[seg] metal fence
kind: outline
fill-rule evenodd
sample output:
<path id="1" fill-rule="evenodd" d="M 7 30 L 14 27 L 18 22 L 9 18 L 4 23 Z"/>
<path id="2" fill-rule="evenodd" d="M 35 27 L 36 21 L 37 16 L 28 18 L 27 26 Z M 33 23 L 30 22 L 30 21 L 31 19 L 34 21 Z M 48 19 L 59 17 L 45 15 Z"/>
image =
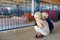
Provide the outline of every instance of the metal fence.
<path id="1" fill-rule="evenodd" d="M 25 16 L 24 14 L 27 13 L 30 14 L 31 17 L 31 3 L 32 5 L 31 1 L 32 2 L 31 0 L 29 1 L 26 0 L 25 2 L 21 2 L 18 4 L 11 4 L 9 7 L 8 4 L 4 4 L 4 6 L 0 6 L 0 31 L 2 31 L 14 29 L 25 27 L 32 25 L 34 25 L 34 22 L 28 21 L 30 20 L 26 17 Z M 31 19 L 33 18 L 29 18 Z M 7 5 L 7 6 L 6 7 L 6 5 Z M 26 15 L 27 15 L 28 14 L 26 14 Z M 28 15 L 28 17 L 29 17 L 29 16 Z"/>
<path id="2" fill-rule="evenodd" d="M 14 2 L 12 0 L 10 4 L 7 4 L 7 3 L 0 3 L 0 31 L 4 31 L 5 30 L 17 29 L 18 28 L 26 27 L 31 25 L 35 25 L 34 18 L 32 15 L 34 15 L 35 12 L 40 11 L 40 12 L 47 12 L 49 14 L 49 18 L 52 19 L 54 21 L 54 20 L 60 20 L 60 8 L 59 7 L 60 7 L 60 5 L 57 6 L 57 5 L 53 5 L 54 4 L 46 3 L 47 2 L 41 1 L 41 0 L 25 0 L 25 1 L 21 1 L 22 0 L 18 1 L 19 3 L 18 4 L 14 4 Z M 53 5 L 53 7 L 51 5 Z M 57 7 L 56 9 L 55 7 Z M 50 13 L 52 13 L 50 14 Z M 58 8 L 59 8 L 59 9 Z M 51 16 L 51 17 L 50 16 Z"/>

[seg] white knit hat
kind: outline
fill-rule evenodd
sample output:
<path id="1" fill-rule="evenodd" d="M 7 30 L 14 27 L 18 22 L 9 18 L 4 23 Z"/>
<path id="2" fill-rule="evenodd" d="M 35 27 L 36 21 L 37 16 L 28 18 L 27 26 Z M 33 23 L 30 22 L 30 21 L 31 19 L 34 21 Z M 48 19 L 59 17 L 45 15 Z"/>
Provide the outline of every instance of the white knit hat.
<path id="1" fill-rule="evenodd" d="M 42 18 L 44 15 L 45 19 L 48 18 L 48 13 L 44 12 L 42 14 Z"/>
<path id="2" fill-rule="evenodd" d="M 35 18 L 41 19 L 41 13 L 40 12 L 36 12 L 34 15 Z"/>

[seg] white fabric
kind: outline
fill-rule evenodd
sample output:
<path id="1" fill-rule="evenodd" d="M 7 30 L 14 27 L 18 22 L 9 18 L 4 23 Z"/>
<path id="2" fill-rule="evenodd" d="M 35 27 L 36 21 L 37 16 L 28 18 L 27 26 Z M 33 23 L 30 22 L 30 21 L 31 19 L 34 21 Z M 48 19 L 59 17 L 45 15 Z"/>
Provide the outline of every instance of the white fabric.
<path id="1" fill-rule="evenodd" d="M 41 27 L 35 26 L 34 28 L 36 32 L 40 32 L 41 34 L 46 36 L 47 35 L 49 34 L 49 29 L 48 24 L 45 19 L 44 21 L 42 20 L 41 20 L 37 22 L 39 22 L 42 23 L 44 27 L 40 28 Z"/>

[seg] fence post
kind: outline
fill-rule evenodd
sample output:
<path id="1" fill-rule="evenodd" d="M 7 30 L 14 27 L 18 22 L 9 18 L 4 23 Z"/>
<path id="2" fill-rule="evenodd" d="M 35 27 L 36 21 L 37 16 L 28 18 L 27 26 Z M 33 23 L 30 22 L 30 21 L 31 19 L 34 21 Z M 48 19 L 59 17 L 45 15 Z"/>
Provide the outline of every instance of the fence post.
<path id="1" fill-rule="evenodd" d="M 52 19 L 52 15 L 53 5 L 53 0 L 51 0 L 51 2 L 50 7 L 51 5 L 50 12 L 50 19 Z"/>
<path id="2" fill-rule="evenodd" d="M 31 14 L 33 17 L 34 13 L 34 0 L 32 0 L 32 10 L 31 8 L 32 12 Z"/>

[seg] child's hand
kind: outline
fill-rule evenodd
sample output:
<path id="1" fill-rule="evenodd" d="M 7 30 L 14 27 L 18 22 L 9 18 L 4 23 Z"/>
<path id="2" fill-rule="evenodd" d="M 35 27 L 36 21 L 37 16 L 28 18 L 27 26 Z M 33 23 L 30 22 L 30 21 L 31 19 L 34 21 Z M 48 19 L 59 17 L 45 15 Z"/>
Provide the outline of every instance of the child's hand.
<path id="1" fill-rule="evenodd" d="M 38 27 L 42 28 L 44 26 L 42 24 L 38 24 L 37 23 Z"/>
<path id="2" fill-rule="evenodd" d="M 37 23 L 37 26 L 41 28 L 44 27 L 43 24 L 39 23 Z"/>

